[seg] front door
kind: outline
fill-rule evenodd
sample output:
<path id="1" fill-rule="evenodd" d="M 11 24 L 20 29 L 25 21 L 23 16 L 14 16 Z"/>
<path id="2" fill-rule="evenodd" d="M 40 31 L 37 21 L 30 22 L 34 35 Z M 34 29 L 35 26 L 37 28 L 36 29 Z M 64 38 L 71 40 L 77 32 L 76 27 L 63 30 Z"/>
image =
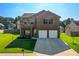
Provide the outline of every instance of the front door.
<path id="1" fill-rule="evenodd" d="M 27 38 L 31 38 L 31 31 L 29 30 L 25 30 L 25 37 Z"/>

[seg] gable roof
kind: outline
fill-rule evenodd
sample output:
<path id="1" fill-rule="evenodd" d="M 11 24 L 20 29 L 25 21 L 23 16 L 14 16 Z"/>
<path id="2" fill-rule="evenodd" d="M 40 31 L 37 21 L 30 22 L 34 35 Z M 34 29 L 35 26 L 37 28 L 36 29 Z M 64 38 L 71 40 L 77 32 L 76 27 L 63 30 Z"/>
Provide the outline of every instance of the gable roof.
<path id="1" fill-rule="evenodd" d="M 69 28 L 70 24 L 73 22 L 75 24 L 79 26 L 79 21 L 72 20 L 69 24 L 66 25 L 65 29 Z"/>
<path id="2" fill-rule="evenodd" d="M 26 17 L 30 17 L 35 13 L 25 13 L 21 16 Z"/>
<path id="3" fill-rule="evenodd" d="M 39 12 L 34 14 L 33 16 L 37 16 L 42 13 L 47 12 L 48 12 L 55 15 L 56 16 L 60 18 L 62 18 L 60 16 L 50 11 L 43 10 Z"/>
<path id="4" fill-rule="evenodd" d="M 43 10 L 37 13 L 25 13 L 24 12 L 23 17 L 31 17 L 40 15 L 41 13 L 48 12 L 55 15 L 56 16 L 60 18 L 60 16 L 50 11 L 47 11 Z"/>
<path id="5" fill-rule="evenodd" d="M 58 17 L 60 18 L 62 17 L 50 11 L 48 11 L 48 12 L 53 14 Z"/>
<path id="6" fill-rule="evenodd" d="M 46 11 L 44 10 L 43 10 L 39 12 L 34 14 L 33 16 L 37 16 L 42 13 Z"/>

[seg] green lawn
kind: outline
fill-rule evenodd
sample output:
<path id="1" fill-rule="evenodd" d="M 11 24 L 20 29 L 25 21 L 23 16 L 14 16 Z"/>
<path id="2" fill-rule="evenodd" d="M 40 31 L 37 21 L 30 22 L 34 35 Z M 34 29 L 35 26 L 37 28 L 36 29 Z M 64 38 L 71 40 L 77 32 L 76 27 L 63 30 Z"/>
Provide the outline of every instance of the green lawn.
<path id="1" fill-rule="evenodd" d="M 18 39 L 19 35 L 18 34 L 14 34 L 6 33 L 8 34 L 0 33 L 0 53 L 3 52 L 1 53 L 6 52 L 8 53 L 13 52 L 11 53 L 18 52 L 22 52 L 22 48 L 24 51 L 25 52 L 32 52 L 34 48 L 36 41 L 37 40 L 25 39 Z"/>
<path id="2" fill-rule="evenodd" d="M 73 44 L 73 37 L 70 36 L 64 33 L 61 33 L 60 38 L 62 40 L 67 44 L 73 49 L 77 52 L 79 53 L 79 37 L 74 37 L 74 42 L 76 45 Z"/>

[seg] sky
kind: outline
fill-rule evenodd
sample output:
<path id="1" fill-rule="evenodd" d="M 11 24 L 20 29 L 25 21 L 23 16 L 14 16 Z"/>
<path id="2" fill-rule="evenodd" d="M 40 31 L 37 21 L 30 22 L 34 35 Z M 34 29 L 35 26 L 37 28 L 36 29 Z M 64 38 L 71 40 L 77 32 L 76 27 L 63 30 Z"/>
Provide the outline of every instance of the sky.
<path id="1" fill-rule="evenodd" d="M 20 16 L 24 13 L 36 13 L 42 10 L 48 10 L 60 16 L 61 16 L 61 20 L 64 20 L 68 18 L 74 18 L 75 20 L 79 20 L 79 4 L 75 3 L 0 3 L 0 16 L 9 17 L 15 17 Z"/>

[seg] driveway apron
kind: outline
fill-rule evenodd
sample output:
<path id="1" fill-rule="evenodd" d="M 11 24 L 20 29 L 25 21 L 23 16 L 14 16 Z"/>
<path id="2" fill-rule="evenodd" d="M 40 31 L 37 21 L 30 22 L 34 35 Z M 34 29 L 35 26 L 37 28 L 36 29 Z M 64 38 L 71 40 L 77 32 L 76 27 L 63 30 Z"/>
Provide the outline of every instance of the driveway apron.
<path id="1" fill-rule="evenodd" d="M 40 53 L 48 55 L 53 55 L 66 50 L 70 49 L 70 47 L 65 44 L 65 43 L 58 39 L 44 39 L 38 38 L 36 43 L 34 51 Z"/>

